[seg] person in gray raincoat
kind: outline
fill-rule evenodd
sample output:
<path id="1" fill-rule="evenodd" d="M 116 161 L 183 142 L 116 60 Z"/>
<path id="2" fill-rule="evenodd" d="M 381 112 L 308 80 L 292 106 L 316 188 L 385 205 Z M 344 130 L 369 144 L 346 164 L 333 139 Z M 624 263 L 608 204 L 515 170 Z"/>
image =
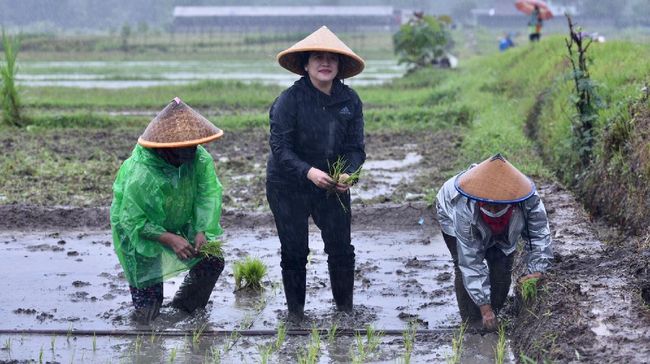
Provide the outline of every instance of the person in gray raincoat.
<path id="1" fill-rule="evenodd" d="M 546 211 L 533 182 L 498 154 L 447 180 L 437 194 L 436 204 L 438 219 L 444 239 L 453 259 L 455 274 L 455 291 L 462 321 L 482 320 L 485 329 L 495 330 L 498 324 L 496 314 L 503 305 L 509 291 L 515 250 L 521 236 L 524 240 L 524 245 L 527 273 L 519 279 L 520 284 L 531 278 L 541 278 L 543 273 L 550 267 L 552 259 L 552 244 Z"/>

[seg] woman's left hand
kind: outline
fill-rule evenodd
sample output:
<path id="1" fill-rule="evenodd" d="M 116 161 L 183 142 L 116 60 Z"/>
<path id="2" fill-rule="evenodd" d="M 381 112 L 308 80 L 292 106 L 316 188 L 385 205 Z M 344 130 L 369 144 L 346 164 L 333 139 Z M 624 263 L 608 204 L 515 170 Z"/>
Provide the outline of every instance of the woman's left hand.
<path id="1" fill-rule="evenodd" d="M 194 240 L 195 244 L 195 253 L 197 254 L 199 253 L 202 246 L 204 244 L 208 241 L 207 240 L 204 233 L 202 232 L 198 232 L 200 233 L 197 233 Z"/>
<path id="2" fill-rule="evenodd" d="M 335 187 L 337 193 L 344 193 L 349 190 L 350 186 L 344 182 L 350 177 L 349 174 L 344 173 L 340 175 Z"/>

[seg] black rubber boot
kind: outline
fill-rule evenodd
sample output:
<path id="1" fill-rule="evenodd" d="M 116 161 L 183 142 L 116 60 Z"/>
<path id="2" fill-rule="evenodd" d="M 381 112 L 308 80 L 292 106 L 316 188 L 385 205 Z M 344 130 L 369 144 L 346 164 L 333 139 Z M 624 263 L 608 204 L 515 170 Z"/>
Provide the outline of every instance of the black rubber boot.
<path id="1" fill-rule="evenodd" d="M 353 311 L 353 298 L 354 276 L 354 269 L 345 269 L 335 268 L 330 266 L 329 271 L 332 293 L 338 310 L 343 312 L 350 313 Z"/>
<path id="2" fill-rule="evenodd" d="M 190 313 L 194 312 L 198 308 L 204 308 L 207 304 L 213 289 L 223 269 L 224 265 L 223 259 L 217 258 L 206 258 L 190 270 L 180 287 L 171 303 L 172 307 L 178 308 Z"/>
<path id="3" fill-rule="evenodd" d="M 160 312 L 161 302 L 156 300 L 149 305 L 135 309 L 133 315 L 133 319 L 140 325 L 149 325 L 156 319 Z"/>
<path id="4" fill-rule="evenodd" d="M 304 311 L 306 288 L 306 270 L 286 270 L 282 269 L 282 274 L 284 289 L 288 310 L 288 316 L 287 320 L 296 324 L 301 322 L 304 317 Z"/>

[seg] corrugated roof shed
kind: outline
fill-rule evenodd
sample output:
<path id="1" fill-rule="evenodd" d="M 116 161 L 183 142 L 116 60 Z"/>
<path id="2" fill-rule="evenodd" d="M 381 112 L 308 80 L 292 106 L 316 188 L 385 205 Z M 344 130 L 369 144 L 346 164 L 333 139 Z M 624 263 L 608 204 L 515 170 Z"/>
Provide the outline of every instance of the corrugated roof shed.
<path id="1" fill-rule="evenodd" d="M 176 6 L 173 13 L 174 17 L 217 17 L 226 16 L 230 17 L 243 16 L 249 17 L 254 16 L 281 16 L 285 17 L 292 16 L 300 17 L 305 16 L 392 16 L 395 9 L 391 6 Z"/>

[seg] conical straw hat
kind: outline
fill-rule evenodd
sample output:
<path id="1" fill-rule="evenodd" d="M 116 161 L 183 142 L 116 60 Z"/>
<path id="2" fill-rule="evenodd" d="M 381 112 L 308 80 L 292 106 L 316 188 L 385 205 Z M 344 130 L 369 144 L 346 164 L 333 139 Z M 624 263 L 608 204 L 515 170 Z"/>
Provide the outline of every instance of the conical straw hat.
<path id="1" fill-rule="evenodd" d="M 341 79 L 346 79 L 354 76 L 362 72 L 365 66 L 364 60 L 356 54 L 325 26 L 322 27 L 284 51 L 280 52 L 277 56 L 277 60 L 281 66 L 290 71 L 300 75 L 306 75 L 301 57 L 303 52 L 314 51 L 322 51 L 334 53 L 341 55 L 337 77 Z"/>
<path id="2" fill-rule="evenodd" d="M 178 98 L 176 97 L 152 120 L 138 140 L 139 145 L 149 148 L 168 148 L 187 147 L 205 143 L 215 140 L 223 135 L 223 131 L 215 126 L 208 120 Z"/>
<path id="3" fill-rule="evenodd" d="M 507 161 L 504 158 L 501 154 L 497 154 L 476 166 L 460 174 L 455 181 L 455 187 L 462 194 L 471 199 L 492 203 L 515 203 L 523 201 L 532 196 L 535 191 L 535 186 L 533 182 Z"/>

